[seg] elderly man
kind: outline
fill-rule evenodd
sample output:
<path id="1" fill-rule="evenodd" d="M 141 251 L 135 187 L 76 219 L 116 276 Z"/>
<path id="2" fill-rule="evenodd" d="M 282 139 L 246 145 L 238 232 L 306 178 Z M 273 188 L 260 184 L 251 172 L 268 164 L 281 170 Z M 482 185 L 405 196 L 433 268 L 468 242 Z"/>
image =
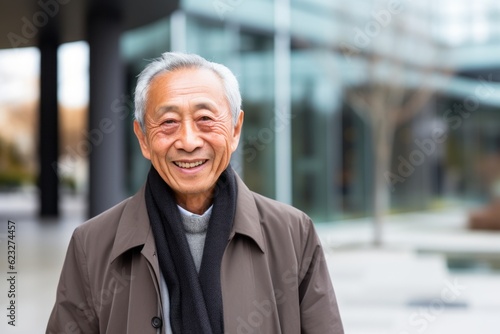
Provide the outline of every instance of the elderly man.
<path id="1" fill-rule="evenodd" d="M 210 62 L 196 55 L 176 53 L 166 53 L 146 67 L 139 77 L 135 94 L 136 117 L 134 129 L 144 156 L 152 162 L 145 186 L 135 195 L 89 221 L 76 229 L 70 243 L 58 287 L 56 302 L 49 320 L 47 333 L 173 333 L 177 334 L 304 333 L 344 333 L 334 293 L 321 246 L 310 218 L 296 209 L 251 192 L 230 167 L 230 158 L 238 145 L 243 123 L 238 83 L 232 72 L 222 65 Z"/>

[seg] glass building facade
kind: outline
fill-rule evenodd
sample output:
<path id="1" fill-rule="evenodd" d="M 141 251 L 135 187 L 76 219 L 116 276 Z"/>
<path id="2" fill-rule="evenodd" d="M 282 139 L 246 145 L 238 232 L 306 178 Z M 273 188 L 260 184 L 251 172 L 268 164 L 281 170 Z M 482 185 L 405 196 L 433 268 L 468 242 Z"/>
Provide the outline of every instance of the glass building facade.
<path id="1" fill-rule="evenodd" d="M 465 4 L 451 7 L 464 8 L 451 14 L 440 9 L 448 2 L 396 2 L 378 3 L 360 0 L 349 3 L 326 1 L 197 1 L 181 1 L 179 9 L 163 20 L 124 33 L 121 40 L 122 52 L 127 68 L 128 88 L 131 97 L 136 77 L 148 60 L 170 50 L 197 53 L 210 60 L 226 64 L 237 76 L 242 94 L 245 123 L 239 149 L 233 157 L 232 164 L 252 190 L 291 204 L 305 211 L 317 222 L 329 222 L 344 218 L 370 215 L 373 207 L 376 155 L 373 131 L 377 131 L 367 114 L 377 112 L 373 105 L 385 110 L 403 105 L 403 121 L 395 122 L 390 163 L 384 172 L 393 212 L 431 209 L 441 206 L 485 199 L 488 183 L 478 169 L 485 168 L 481 162 L 499 153 L 499 98 L 487 93 L 498 89 L 499 58 L 487 57 L 488 65 L 466 52 L 498 47 L 500 35 L 498 24 L 500 6 L 492 2 L 484 6 L 474 5 L 471 12 Z M 128 160 L 129 188 L 131 194 L 143 183 L 149 163 L 142 158 L 135 139 L 130 135 Z M 466 16 L 475 28 L 459 33 L 457 26 Z M 359 102 L 368 101 L 372 109 L 363 111 Z M 473 95 L 482 85 L 486 85 L 482 96 Z"/>

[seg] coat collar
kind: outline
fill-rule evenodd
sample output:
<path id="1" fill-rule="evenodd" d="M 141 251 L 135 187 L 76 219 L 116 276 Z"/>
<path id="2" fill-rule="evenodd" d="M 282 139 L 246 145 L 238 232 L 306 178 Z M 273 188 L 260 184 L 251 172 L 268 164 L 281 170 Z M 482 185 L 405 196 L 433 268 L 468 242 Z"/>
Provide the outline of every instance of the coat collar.
<path id="1" fill-rule="evenodd" d="M 116 234 L 113 247 L 111 253 L 111 262 L 115 260 L 118 256 L 135 247 L 144 246 L 142 251 L 148 251 L 154 254 L 154 238 L 150 226 L 149 218 L 147 212 L 145 200 L 145 186 L 142 186 L 140 190 L 133 196 L 129 198 L 121 215 Z"/>
<path id="2" fill-rule="evenodd" d="M 265 245 L 262 230 L 259 211 L 255 201 L 254 195 L 236 173 L 235 173 L 237 181 L 238 193 L 236 210 L 233 228 L 233 230 L 230 235 L 230 240 L 238 233 L 249 237 L 257 244 L 261 251 L 265 253 Z"/>
<path id="3" fill-rule="evenodd" d="M 142 253 L 149 258 L 156 256 L 156 249 L 145 202 L 145 185 L 138 192 L 128 200 L 122 213 L 116 234 L 115 239 L 111 253 L 110 261 L 112 262 L 123 253 L 135 247 L 143 246 Z M 232 231 L 230 235 L 230 240 L 237 234 L 245 235 L 250 238 L 255 242 L 262 252 L 265 252 L 265 245 L 261 228 L 260 219 L 260 215 L 253 194 L 236 173 L 238 191 L 236 212 Z"/>

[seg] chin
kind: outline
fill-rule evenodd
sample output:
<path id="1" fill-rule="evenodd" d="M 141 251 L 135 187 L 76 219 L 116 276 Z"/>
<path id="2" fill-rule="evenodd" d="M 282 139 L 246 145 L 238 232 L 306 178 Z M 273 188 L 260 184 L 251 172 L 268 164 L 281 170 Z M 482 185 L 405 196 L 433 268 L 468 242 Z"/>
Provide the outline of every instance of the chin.
<path id="1" fill-rule="evenodd" d="M 187 185 L 183 186 L 180 190 L 179 188 L 179 192 L 185 195 L 200 195 L 208 193 L 210 188 L 203 187 L 199 187 L 199 183 L 198 183 L 191 186 Z"/>

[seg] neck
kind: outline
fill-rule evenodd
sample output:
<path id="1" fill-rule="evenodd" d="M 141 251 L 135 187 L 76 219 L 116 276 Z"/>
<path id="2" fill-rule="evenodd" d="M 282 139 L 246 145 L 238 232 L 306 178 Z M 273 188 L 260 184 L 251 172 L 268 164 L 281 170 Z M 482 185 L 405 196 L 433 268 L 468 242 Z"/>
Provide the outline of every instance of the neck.
<path id="1" fill-rule="evenodd" d="M 176 194 L 176 201 L 179 206 L 188 211 L 195 214 L 201 215 L 209 208 L 212 203 L 212 191 L 209 195 L 205 194 L 199 195 L 201 194 L 193 195 L 182 195 Z"/>

